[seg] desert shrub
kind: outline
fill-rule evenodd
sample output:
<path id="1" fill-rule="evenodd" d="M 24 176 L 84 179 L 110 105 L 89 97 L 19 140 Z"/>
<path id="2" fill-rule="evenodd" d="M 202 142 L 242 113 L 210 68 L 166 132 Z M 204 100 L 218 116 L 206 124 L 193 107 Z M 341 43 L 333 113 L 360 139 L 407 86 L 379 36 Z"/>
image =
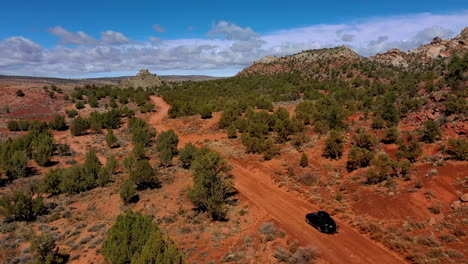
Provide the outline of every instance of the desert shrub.
<path id="1" fill-rule="evenodd" d="M 44 166 L 50 162 L 50 159 L 53 153 L 54 146 L 54 142 L 53 139 L 50 134 L 46 133 L 39 133 L 41 134 L 37 135 L 33 141 L 33 146 L 32 157 L 40 166 Z"/>
<path id="2" fill-rule="evenodd" d="M 81 101 L 77 101 L 75 104 L 75 107 L 78 109 L 83 109 L 85 106 L 85 102 L 80 100 Z"/>
<path id="3" fill-rule="evenodd" d="M 66 115 L 70 118 L 73 118 L 78 115 L 78 112 L 74 109 L 70 109 L 72 110 L 67 110 L 65 111 Z"/>
<path id="4" fill-rule="evenodd" d="M 434 121 L 432 120 L 427 120 L 424 124 L 424 128 L 422 132 L 422 141 L 429 143 L 431 143 L 433 142 L 442 135 L 440 131 L 439 125 Z"/>
<path id="5" fill-rule="evenodd" d="M 15 92 L 16 96 L 20 97 L 24 97 L 25 95 L 23 91 L 22 90 L 18 90 Z"/>
<path id="6" fill-rule="evenodd" d="M 29 171 L 27 165 L 28 161 L 27 152 L 24 150 L 18 150 L 13 147 L 14 141 L 10 141 L 12 144 L 5 143 L 1 149 L 1 156 L 0 163 L 1 167 L 5 173 L 8 181 L 11 181 L 15 179 L 22 178 L 27 176 Z"/>
<path id="7" fill-rule="evenodd" d="M 199 211 L 207 211 L 213 220 L 223 219 L 226 214 L 226 205 L 233 193 L 232 181 L 227 178 L 231 177 L 228 173 L 230 168 L 219 153 L 211 152 L 208 152 L 197 155 L 191 166 L 194 179 L 194 186 L 189 190 L 188 197 Z"/>
<path id="8" fill-rule="evenodd" d="M 136 185 L 138 189 L 157 188 L 160 186 L 160 182 L 157 176 L 155 169 L 154 170 L 146 159 L 142 159 L 135 162 L 134 168 L 131 169 L 130 174 L 130 180 Z"/>
<path id="9" fill-rule="evenodd" d="M 68 128 L 65 122 L 65 120 L 64 116 L 60 115 L 56 115 L 53 120 L 49 124 L 52 129 L 59 131 L 63 131 L 67 129 Z"/>
<path id="10" fill-rule="evenodd" d="M 391 127 L 384 130 L 382 141 L 383 142 L 386 144 L 390 144 L 394 143 L 398 140 L 399 136 L 399 132 L 397 128 L 393 127 Z"/>
<path id="11" fill-rule="evenodd" d="M 399 147 L 396 155 L 397 155 L 398 158 L 405 158 L 409 160 L 411 162 L 415 162 L 418 157 L 422 154 L 422 147 L 418 140 L 414 135 L 410 135 L 408 139 L 408 143 L 403 140 L 402 141 L 399 145 Z"/>
<path id="12" fill-rule="evenodd" d="M 450 155 L 452 159 L 459 160 L 467 160 L 468 158 L 468 142 L 465 138 L 461 138 L 455 139 L 451 138 L 453 139 L 449 139 L 448 146 L 446 152 Z"/>
<path id="13" fill-rule="evenodd" d="M 54 195 L 59 194 L 61 191 L 59 187 L 60 183 L 62 179 L 62 170 L 56 169 L 52 169 L 47 172 L 46 172 L 44 177 L 40 184 L 40 191 L 44 193 L 48 193 Z"/>
<path id="14" fill-rule="evenodd" d="M 98 174 L 97 180 L 97 184 L 102 187 L 107 185 L 108 183 L 112 181 L 112 172 L 106 167 L 101 167 L 101 168 Z"/>
<path id="15" fill-rule="evenodd" d="M 212 112 L 213 107 L 211 105 L 205 104 L 200 107 L 198 111 L 201 116 L 202 119 L 208 119 L 212 117 Z"/>
<path id="16" fill-rule="evenodd" d="M 122 105 L 128 104 L 129 100 L 128 102 L 128 96 L 125 94 L 120 94 L 118 99 L 120 104 L 124 104 Z"/>
<path id="17" fill-rule="evenodd" d="M 304 168 L 308 166 L 309 165 L 308 158 L 308 157 L 304 151 L 301 156 L 300 162 L 300 166 Z"/>
<path id="18" fill-rule="evenodd" d="M 184 147 L 179 150 L 179 161 L 180 161 L 183 168 L 190 168 L 191 165 L 196 156 L 197 152 L 197 148 L 196 147 L 193 143 L 189 142 Z"/>
<path id="19" fill-rule="evenodd" d="M 333 130 L 335 131 L 331 131 L 329 136 L 326 140 L 325 145 L 323 151 L 323 156 L 324 156 L 331 159 L 337 159 L 341 158 L 343 150 L 344 141 L 343 137 L 339 131 Z"/>
<path id="20" fill-rule="evenodd" d="M 239 111 L 232 109 L 226 109 L 226 110 L 222 112 L 221 117 L 218 124 L 219 128 L 222 129 L 229 127 L 230 125 L 235 123 L 239 118 L 240 114 Z"/>
<path id="21" fill-rule="evenodd" d="M 31 125 L 29 121 L 27 120 L 23 120 L 23 119 L 18 122 L 19 130 L 22 131 L 28 131 Z"/>
<path id="22" fill-rule="evenodd" d="M 292 137 L 291 142 L 292 145 L 299 149 L 302 145 L 310 141 L 311 140 L 309 136 L 303 133 L 297 133 L 296 135 Z"/>
<path id="23" fill-rule="evenodd" d="M 10 121 L 7 123 L 7 127 L 9 131 L 20 131 L 19 125 L 17 121 Z"/>
<path id="24" fill-rule="evenodd" d="M 119 215 L 113 225 L 107 233 L 102 246 L 102 252 L 106 261 L 113 264 L 122 264 L 127 263 L 146 264 L 167 263 L 180 264 L 184 263 L 183 258 L 176 246 L 169 237 L 164 237 L 156 223 L 152 222 L 151 216 L 144 215 L 139 212 L 135 213 L 131 211 L 127 211 Z M 126 243 L 121 242 L 126 241 Z"/>
<path id="25" fill-rule="evenodd" d="M 84 118 L 80 116 L 78 116 L 72 121 L 71 126 L 71 134 L 74 136 L 80 136 L 85 134 L 86 132 L 90 127 L 90 123 Z"/>
<path id="26" fill-rule="evenodd" d="M 53 170 L 46 174 L 40 185 L 41 190 L 46 193 L 52 194 L 65 193 L 79 193 L 94 188 L 98 184 L 103 184 L 106 182 L 104 174 L 100 176 L 104 178 L 99 179 L 102 166 L 93 149 L 92 149 L 86 154 L 85 163 L 82 165 L 78 165 L 62 169 Z"/>
<path id="27" fill-rule="evenodd" d="M 431 236 L 427 236 L 421 235 L 416 237 L 416 242 L 419 244 L 424 245 L 430 247 L 437 247 L 441 246 L 440 242 L 435 239 L 431 234 Z"/>
<path id="28" fill-rule="evenodd" d="M 307 264 L 314 263 L 314 261 L 318 256 L 317 250 L 315 247 L 311 246 L 306 246 L 308 247 L 299 248 L 291 257 L 288 261 L 288 264 Z"/>
<path id="29" fill-rule="evenodd" d="M 132 152 L 135 158 L 139 159 L 143 159 L 146 158 L 146 150 L 143 144 L 142 143 L 138 143 L 134 145 L 133 148 Z"/>
<path id="30" fill-rule="evenodd" d="M 377 143 L 378 139 L 373 135 L 369 133 L 363 128 L 359 128 L 353 136 L 354 145 L 360 148 L 370 150 L 374 149 Z"/>
<path id="31" fill-rule="evenodd" d="M 374 152 L 366 149 L 353 146 L 350 150 L 348 154 L 348 156 L 347 167 L 348 171 L 352 171 L 358 168 L 365 167 L 367 167 L 370 163 L 374 156 Z"/>
<path id="32" fill-rule="evenodd" d="M 98 99 L 96 97 L 92 96 L 88 96 L 88 104 L 93 108 L 98 108 L 99 106 Z"/>
<path id="33" fill-rule="evenodd" d="M 133 200 L 134 202 L 137 195 L 137 191 L 135 187 L 134 183 L 128 180 L 125 180 L 123 183 L 119 194 L 125 205 L 129 205 Z"/>
<path id="34" fill-rule="evenodd" d="M 160 151 L 160 162 L 162 166 L 167 167 L 172 166 L 172 161 L 174 156 L 172 150 L 168 148 L 166 148 Z"/>
<path id="35" fill-rule="evenodd" d="M 439 237 L 440 239 L 441 240 L 445 242 L 453 242 L 457 241 L 457 239 L 454 235 L 448 234 L 443 234 Z"/>
<path id="36" fill-rule="evenodd" d="M 329 127 L 327 123 L 323 121 L 317 120 L 319 121 L 314 122 L 314 126 L 313 130 L 320 135 L 324 135 L 329 131 Z"/>
<path id="37" fill-rule="evenodd" d="M 31 248 L 34 254 L 32 263 L 37 264 L 59 264 L 68 262 L 69 255 L 61 253 L 56 245 L 56 242 L 52 234 L 46 233 L 47 234 L 42 234 L 38 236 L 36 234 L 33 238 L 31 242 Z"/>
<path id="38" fill-rule="evenodd" d="M 311 186 L 317 184 L 320 179 L 320 175 L 319 174 L 315 174 L 311 172 L 305 172 L 299 176 L 298 181 L 303 184 L 307 186 Z"/>
<path id="39" fill-rule="evenodd" d="M 383 153 L 376 156 L 372 161 L 372 167 L 368 171 L 367 175 L 367 179 L 366 183 L 373 184 L 379 183 L 387 179 L 388 177 L 396 174 L 397 164 L 387 153 Z"/>
<path id="40" fill-rule="evenodd" d="M 279 246 L 278 246 L 273 254 L 273 257 L 277 259 L 280 262 L 287 262 L 287 261 L 291 256 L 291 252 Z"/>
<path id="41" fill-rule="evenodd" d="M 117 167 L 118 163 L 115 158 L 115 156 L 109 156 L 106 160 L 106 166 L 112 175 L 113 174 L 114 174 Z"/>
<path id="42" fill-rule="evenodd" d="M 371 122 L 371 127 L 374 129 L 383 129 L 385 126 L 385 121 L 380 115 L 374 117 L 372 123 Z"/>
<path id="43" fill-rule="evenodd" d="M 148 123 L 141 119 L 137 118 L 131 118 L 129 121 L 128 125 L 132 133 L 132 142 L 135 144 L 141 143 L 145 146 L 148 146 L 151 142 L 156 133 L 149 125 Z"/>
<path id="44" fill-rule="evenodd" d="M 45 212 L 45 208 L 42 197 L 37 197 L 34 188 L 29 187 L 23 190 L 18 190 L 14 191 L 11 195 L 3 194 L 0 200 L 0 213 L 6 217 L 10 217 L 16 220 L 23 221 L 31 221 L 35 219 L 38 215 Z"/>
<path id="45" fill-rule="evenodd" d="M 112 148 L 119 147 L 118 140 L 116 136 L 114 135 L 113 130 L 113 129 L 108 129 L 106 137 L 106 142 L 108 147 Z"/>
<path id="46" fill-rule="evenodd" d="M 155 106 L 155 105 L 151 103 L 148 103 L 142 106 L 140 106 L 140 111 L 143 113 L 152 112 L 154 110 Z"/>
<path id="47" fill-rule="evenodd" d="M 460 259 L 464 258 L 464 254 L 456 250 L 452 249 L 449 249 L 445 251 L 445 253 L 448 257 L 452 258 L 456 258 Z"/>
<path id="48" fill-rule="evenodd" d="M 227 129 L 228 138 L 230 139 L 237 138 L 237 129 L 235 124 L 231 124 Z"/>
<path id="49" fill-rule="evenodd" d="M 177 154 L 177 146 L 179 141 L 178 138 L 177 134 L 172 129 L 167 131 L 161 132 L 156 141 L 156 149 L 160 152 L 165 149 L 170 149 L 173 155 Z"/>
<path id="50" fill-rule="evenodd" d="M 465 99 L 461 97 L 456 98 L 458 97 L 452 95 L 447 98 L 447 99 L 443 104 L 445 108 L 445 109 L 444 113 L 448 116 L 452 114 L 462 114 L 466 112 L 466 101 Z"/>

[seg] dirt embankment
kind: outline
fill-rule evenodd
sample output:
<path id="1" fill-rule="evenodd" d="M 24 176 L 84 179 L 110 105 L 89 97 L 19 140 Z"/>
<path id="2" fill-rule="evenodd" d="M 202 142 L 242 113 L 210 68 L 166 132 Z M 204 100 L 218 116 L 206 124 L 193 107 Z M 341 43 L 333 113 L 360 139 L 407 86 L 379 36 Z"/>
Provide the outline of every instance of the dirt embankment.
<path id="1" fill-rule="evenodd" d="M 233 167 L 232 173 L 235 177 L 235 187 L 241 194 L 262 208 L 284 227 L 289 235 L 297 239 L 304 245 L 311 245 L 316 246 L 322 259 L 328 263 L 405 263 L 401 257 L 362 235 L 344 223 L 337 221 L 340 228 L 339 233 L 335 235 L 327 235 L 318 232 L 305 223 L 304 218 L 306 213 L 319 210 L 314 205 L 278 187 L 270 177 L 274 172 L 268 165 L 237 159 L 228 159 Z M 188 142 L 196 143 L 205 139 L 214 140 L 222 140 L 222 135 L 218 133 L 209 134 L 184 134 L 179 132 L 177 127 L 170 122 L 166 122 L 169 106 L 161 97 L 153 96 L 152 100 L 157 106 L 157 112 L 150 118 L 150 124 L 160 131 L 172 129 L 179 135 L 179 143 L 181 147 Z"/>

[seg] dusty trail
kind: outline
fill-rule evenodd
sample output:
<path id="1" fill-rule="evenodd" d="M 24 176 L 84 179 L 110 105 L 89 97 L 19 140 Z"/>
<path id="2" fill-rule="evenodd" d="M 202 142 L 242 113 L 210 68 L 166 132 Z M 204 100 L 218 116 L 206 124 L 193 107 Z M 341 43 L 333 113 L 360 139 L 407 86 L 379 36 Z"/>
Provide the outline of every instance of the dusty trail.
<path id="1" fill-rule="evenodd" d="M 315 206 L 279 188 L 270 177 L 274 172 L 265 165 L 259 164 L 252 166 L 241 160 L 230 159 L 229 161 L 233 166 L 232 172 L 235 177 L 235 188 L 242 194 L 268 212 L 270 216 L 280 223 L 290 236 L 296 238 L 304 245 L 311 245 L 316 246 L 322 259 L 328 263 L 374 263 L 383 264 L 406 263 L 403 259 L 395 253 L 365 237 L 345 224 L 338 221 L 340 228 L 339 233 L 334 235 L 328 235 L 320 233 L 305 223 L 304 218 L 306 213 L 319 210 Z M 197 135 L 184 135 L 177 133 L 177 129 L 164 122 L 170 106 L 160 97 L 155 96 L 150 97 L 158 108 L 157 112 L 150 118 L 150 124 L 160 131 L 163 130 L 174 129 L 179 136 L 180 147 L 189 142 L 188 137 L 193 142 L 194 138 L 198 140 L 219 138 L 221 134 Z"/>

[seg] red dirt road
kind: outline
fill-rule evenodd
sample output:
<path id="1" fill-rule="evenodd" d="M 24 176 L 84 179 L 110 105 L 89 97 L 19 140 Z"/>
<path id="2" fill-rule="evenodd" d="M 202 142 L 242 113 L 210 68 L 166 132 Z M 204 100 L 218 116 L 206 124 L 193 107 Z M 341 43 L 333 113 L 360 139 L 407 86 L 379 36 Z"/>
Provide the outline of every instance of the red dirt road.
<path id="1" fill-rule="evenodd" d="M 312 245 L 317 247 L 321 258 L 328 263 L 374 263 L 383 264 L 406 263 L 400 256 L 362 235 L 344 223 L 338 221 L 337 223 L 340 227 L 338 234 L 328 235 L 320 233 L 305 223 L 304 214 L 319 210 L 314 205 L 279 188 L 273 181 L 270 176 L 274 173 L 272 169 L 260 163 L 249 165 L 245 161 L 230 159 L 229 161 L 233 167 L 232 173 L 235 177 L 235 188 L 246 197 L 262 208 L 281 225 L 290 236 L 297 239 L 304 245 Z M 179 142 L 181 146 L 190 141 L 208 139 L 218 138 L 221 134 L 195 135 L 183 135 L 177 131 L 177 127 L 171 127 L 169 123 L 164 123 L 169 106 L 161 97 L 153 96 L 152 100 L 158 108 L 157 112 L 151 117 L 150 122 L 158 131 L 173 129 L 179 136 Z"/>

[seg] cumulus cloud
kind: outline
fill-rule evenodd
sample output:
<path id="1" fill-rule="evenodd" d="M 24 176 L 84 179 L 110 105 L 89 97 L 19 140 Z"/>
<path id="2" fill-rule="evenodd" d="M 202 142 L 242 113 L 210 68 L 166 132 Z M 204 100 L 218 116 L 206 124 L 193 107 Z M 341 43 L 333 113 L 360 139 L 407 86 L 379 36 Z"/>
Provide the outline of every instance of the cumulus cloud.
<path id="1" fill-rule="evenodd" d="M 24 64 L 35 64 L 40 62 L 43 56 L 44 49 L 38 44 L 30 40 L 20 36 L 16 36 L 5 39 L 0 44 L 0 70 L 4 66 L 14 66 L 12 67 L 20 66 Z"/>
<path id="2" fill-rule="evenodd" d="M 165 31 L 165 29 L 159 25 L 157 24 L 156 24 L 152 26 L 154 30 L 155 30 L 160 33 L 166 32 Z"/>
<path id="3" fill-rule="evenodd" d="M 62 44 L 71 44 L 86 45 L 90 45 L 95 44 L 96 40 L 82 31 L 79 31 L 75 33 L 67 31 L 63 27 L 59 26 L 55 26 L 57 27 L 49 28 L 49 32 L 59 37 Z"/>
<path id="4" fill-rule="evenodd" d="M 47 50 L 31 40 L 20 36 L 8 38 L 0 42 L 0 74 L 75 77 L 83 76 L 110 75 L 117 72 L 133 72 L 141 68 L 149 69 L 157 73 L 165 73 L 212 74 L 219 75 L 236 72 L 267 55 L 282 56 L 296 53 L 305 50 L 346 45 L 365 57 L 397 47 L 405 51 L 431 41 L 432 37 L 450 38 L 462 30 L 468 20 L 468 11 L 455 14 L 438 15 L 430 14 L 420 14 L 408 16 L 378 18 L 345 24 L 327 24 L 277 31 L 261 35 L 249 27 L 243 27 L 224 21 L 215 24 L 207 34 L 208 38 L 194 38 L 167 40 L 149 36 L 147 41 L 137 42 L 130 39 L 122 33 L 111 31 L 101 32 L 101 40 L 96 40 L 83 32 L 72 33 L 58 26 L 49 30 L 60 38 L 60 43 L 74 45 L 59 45 Z"/>
<path id="5" fill-rule="evenodd" d="M 220 36 L 227 40 L 248 40 L 259 37 L 260 35 L 252 30 L 250 27 L 243 28 L 237 25 L 230 23 L 226 21 L 220 21 L 219 23 L 213 26 L 213 28 L 206 34 L 211 38 Z"/>
<path id="6" fill-rule="evenodd" d="M 101 39 L 102 43 L 107 44 L 123 44 L 128 43 L 131 41 L 126 36 L 119 32 L 108 30 L 109 31 L 102 32 L 101 35 Z"/>

